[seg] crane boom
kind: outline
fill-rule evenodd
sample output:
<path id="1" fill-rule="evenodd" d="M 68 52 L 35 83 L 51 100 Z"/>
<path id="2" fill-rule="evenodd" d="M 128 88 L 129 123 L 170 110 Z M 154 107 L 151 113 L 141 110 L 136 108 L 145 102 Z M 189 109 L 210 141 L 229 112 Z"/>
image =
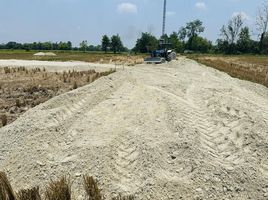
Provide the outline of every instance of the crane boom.
<path id="1" fill-rule="evenodd" d="M 166 0 L 164 0 L 163 16 L 163 20 L 162 33 L 162 38 L 165 34 L 165 30 L 166 22 Z"/>

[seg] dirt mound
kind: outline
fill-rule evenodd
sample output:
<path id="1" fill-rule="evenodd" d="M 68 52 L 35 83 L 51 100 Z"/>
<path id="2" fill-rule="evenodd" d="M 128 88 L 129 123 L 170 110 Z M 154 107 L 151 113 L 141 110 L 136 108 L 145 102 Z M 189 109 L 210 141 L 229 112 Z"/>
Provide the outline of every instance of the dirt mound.
<path id="1" fill-rule="evenodd" d="M 107 197 L 111 197 L 119 193 L 132 194 L 138 199 L 267 199 L 268 188 L 268 90 L 263 86 L 232 78 L 226 74 L 198 64 L 190 60 L 181 58 L 177 61 L 167 64 L 154 66 L 148 65 L 142 65 L 120 71 L 109 76 L 101 78 L 92 84 L 54 98 L 28 111 L 21 117 L 9 126 L 0 129 L 0 170 L 5 169 L 11 179 L 11 183 L 18 188 L 26 186 L 25 179 L 31 185 L 42 185 L 62 174 L 67 174 L 76 179 L 72 186 L 76 197 L 83 199 L 81 180 L 83 174 L 92 175 L 98 179 L 103 192 Z"/>
<path id="2" fill-rule="evenodd" d="M 39 53 L 35 53 L 34 56 L 57 56 L 55 53 L 51 52 L 43 53 L 45 52 L 37 52 Z"/>

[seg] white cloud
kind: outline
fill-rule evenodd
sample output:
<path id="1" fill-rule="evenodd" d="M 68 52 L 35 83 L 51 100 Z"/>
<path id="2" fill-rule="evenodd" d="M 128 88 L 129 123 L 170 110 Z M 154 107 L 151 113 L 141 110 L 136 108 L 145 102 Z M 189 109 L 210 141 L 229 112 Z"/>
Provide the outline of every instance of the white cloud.
<path id="1" fill-rule="evenodd" d="M 200 10 L 206 10 L 207 8 L 206 4 L 204 3 L 206 2 L 197 2 L 195 5 L 196 8 Z"/>
<path id="2" fill-rule="evenodd" d="M 137 13 L 138 11 L 138 9 L 136 5 L 131 3 L 129 3 L 125 2 L 127 3 L 122 3 L 117 6 L 117 9 L 119 13 Z"/>

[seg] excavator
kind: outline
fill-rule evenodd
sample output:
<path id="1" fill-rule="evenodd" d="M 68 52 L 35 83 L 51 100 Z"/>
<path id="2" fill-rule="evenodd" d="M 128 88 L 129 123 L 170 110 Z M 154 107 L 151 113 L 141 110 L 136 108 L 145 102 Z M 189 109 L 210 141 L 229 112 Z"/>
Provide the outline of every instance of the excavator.
<path id="1" fill-rule="evenodd" d="M 165 37 L 166 16 L 166 0 L 164 0 L 163 18 L 162 35 L 161 39 L 159 41 L 159 45 L 160 49 L 156 50 L 154 50 L 151 54 L 151 56 L 144 59 L 144 62 L 150 64 L 159 64 L 167 62 L 169 62 L 176 59 L 176 52 L 170 48 L 173 45 L 164 39 Z"/>

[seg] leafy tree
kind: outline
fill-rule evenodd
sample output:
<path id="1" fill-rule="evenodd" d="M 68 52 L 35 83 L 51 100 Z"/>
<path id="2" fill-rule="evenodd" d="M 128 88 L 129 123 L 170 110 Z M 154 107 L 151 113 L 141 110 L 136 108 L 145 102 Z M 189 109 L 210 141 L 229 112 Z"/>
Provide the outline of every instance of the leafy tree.
<path id="1" fill-rule="evenodd" d="M 228 54 L 237 53 L 237 47 L 236 43 L 238 39 L 239 35 L 243 25 L 242 15 L 240 14 L 231 18 L 227 24 L 228 25 L 223 25 L 220 31 L 221 31 L 221 35 L 223 39 L 222 38 L 221 44 L 224 44 L 224 52 Z"/>
<path id="2" fill-rule="evenodd" d="M 243 27 L 245 28 L 242 28 L 239 34 L 239 38 L 237 42 L 237 50 L 242 53 L 248 53 L 252 52 L 252 48 L 251 50 L 252 45 L 252 41 L 250 37 L 249 30 L 249 28 L 247 27 Z"/>
<path id="3" fill-rule="evenodd" d="M 221 31 L 221 35 L 225 41 L 226 41 L 230 44 L 234 44 L 236 41 L 241 29 L 243 25 L 243 22 L 241 14 L 235 16 L 228 22 L 227 26 L 223 25 L 223 26 L 220 31 Z"/>
<path id="4" fill-rule="evenodd" d="M 257 18 L 256 19 L 257 28 L 260 33 L 260 41 L 259 45 L 261 52 L 263 48 L 263 44 L 267 30 L 268 26 L 268 1 L 263 1 L 262 5 L 258 10 Z"/>
<path id="5" fill-rule="evenodd" d="M 102 43 L 101 48 L 104 52 L 105 51 L 106 54 L 107 52 L 107 51 L 110 46 L 110 40 L 108 36 L 106 35 L 105 34 L 102 38 Z"/>
<path id="6" fill-rule="evenodd" d="M 71 41 L 68 41 L 67 44 L 67 50 L 72 50 L 72 45 Z"/>
<path id="7" fill-rule="evenodd" d="M 177 51 L 175 52 L 183 52 L 184 46 L 183 41 L 182 43 L 179 37 L 179 34 L 175 32 L 174 32 L 169 36 L 169 40 L 173 49 Z"/>
<path id="8" fill-rule="evenodd" d="M 261 53 L 268 54 L 268 34 L 266 34 L 268 33 L 264 34 L 263 38 L 262 45 Z"/>
<path id="9" fill-rule="evenodd" d="M 157 49 L 158 45 L 158 41 L 157 38 L 149 33 L 142 33 L 142 34 L 141 38 L 138 39 L 136 43 L 136 45 L 134 49 L 136 51 L 142 53 L 152 52 L 153 50 Z"/>
<path id="10" fill-rule="evenodd" d="M 88 43 L 87 40 L 85 40 L 81 42 L 80 45 L 80 49 L 84 51 L 85 53 L 88 47 Z"/>
<path id="11" fill-rule="evenodd" d="M 203 25 L 202 21 L 201 21 L 197 19 L 197 20 L 192 21 L 187 23 L 185 27 L 181 27 L 178 33 L 178 35 L 179 39 L 184 40 L 188 37 L 187 46 L 190 50 L 194 50 L 192 46 L 192 42 L 196 39 L 194 38 L 197 37 L 201 34 L 200 33 L 204 32 L 205 28 Z"/>
<path id="12" fill-rule="evenodd" d="M 195 20 L 191 22 L 187 23 L 185 28 L 186 30 L 186 34 L 188 38 L 192 38 L 199 35 L 200 33 L 204 32 L 205 28 L 201 25 L 203 24 L 202 21 L 201 21 L 197 19 L 198 20 Z"/>
<path id="13" fill-rule="evenodd" d="M 117 33 L 117 35 L 113 35 L 111 38 L 111 48 L 114 53 L 116 53 L 122 51 L 124 48 L 120 37 Z"/>
<path id="14" fill-rule="evenodd" d="M 187 35 L 187 31 L 185 27 L 181 27 L 178 32 L 178 38 L 181 40 L 185 40 L 185 39 Z"/>
<path id="15" fill-rule="evenodd" d="M 216 48 L 215 46 L 215 51 L 219 53 L 223 53 L 221 52 L 227 53 L 229 48 L 229 43 L 225 40 L 221 39 L 217 39 L 216 44 L 217 42 Z"/>
<path id="16" fill-rule="evenodd" d="M 211 48 L 212 46 L 211 42 L 204 38 L 199 36 L 194 36 L 191 41 L 189 40 L 186 44 L 187 49 L 191 49 L 191 50 L 203 53 L 207 53 Z"/>

